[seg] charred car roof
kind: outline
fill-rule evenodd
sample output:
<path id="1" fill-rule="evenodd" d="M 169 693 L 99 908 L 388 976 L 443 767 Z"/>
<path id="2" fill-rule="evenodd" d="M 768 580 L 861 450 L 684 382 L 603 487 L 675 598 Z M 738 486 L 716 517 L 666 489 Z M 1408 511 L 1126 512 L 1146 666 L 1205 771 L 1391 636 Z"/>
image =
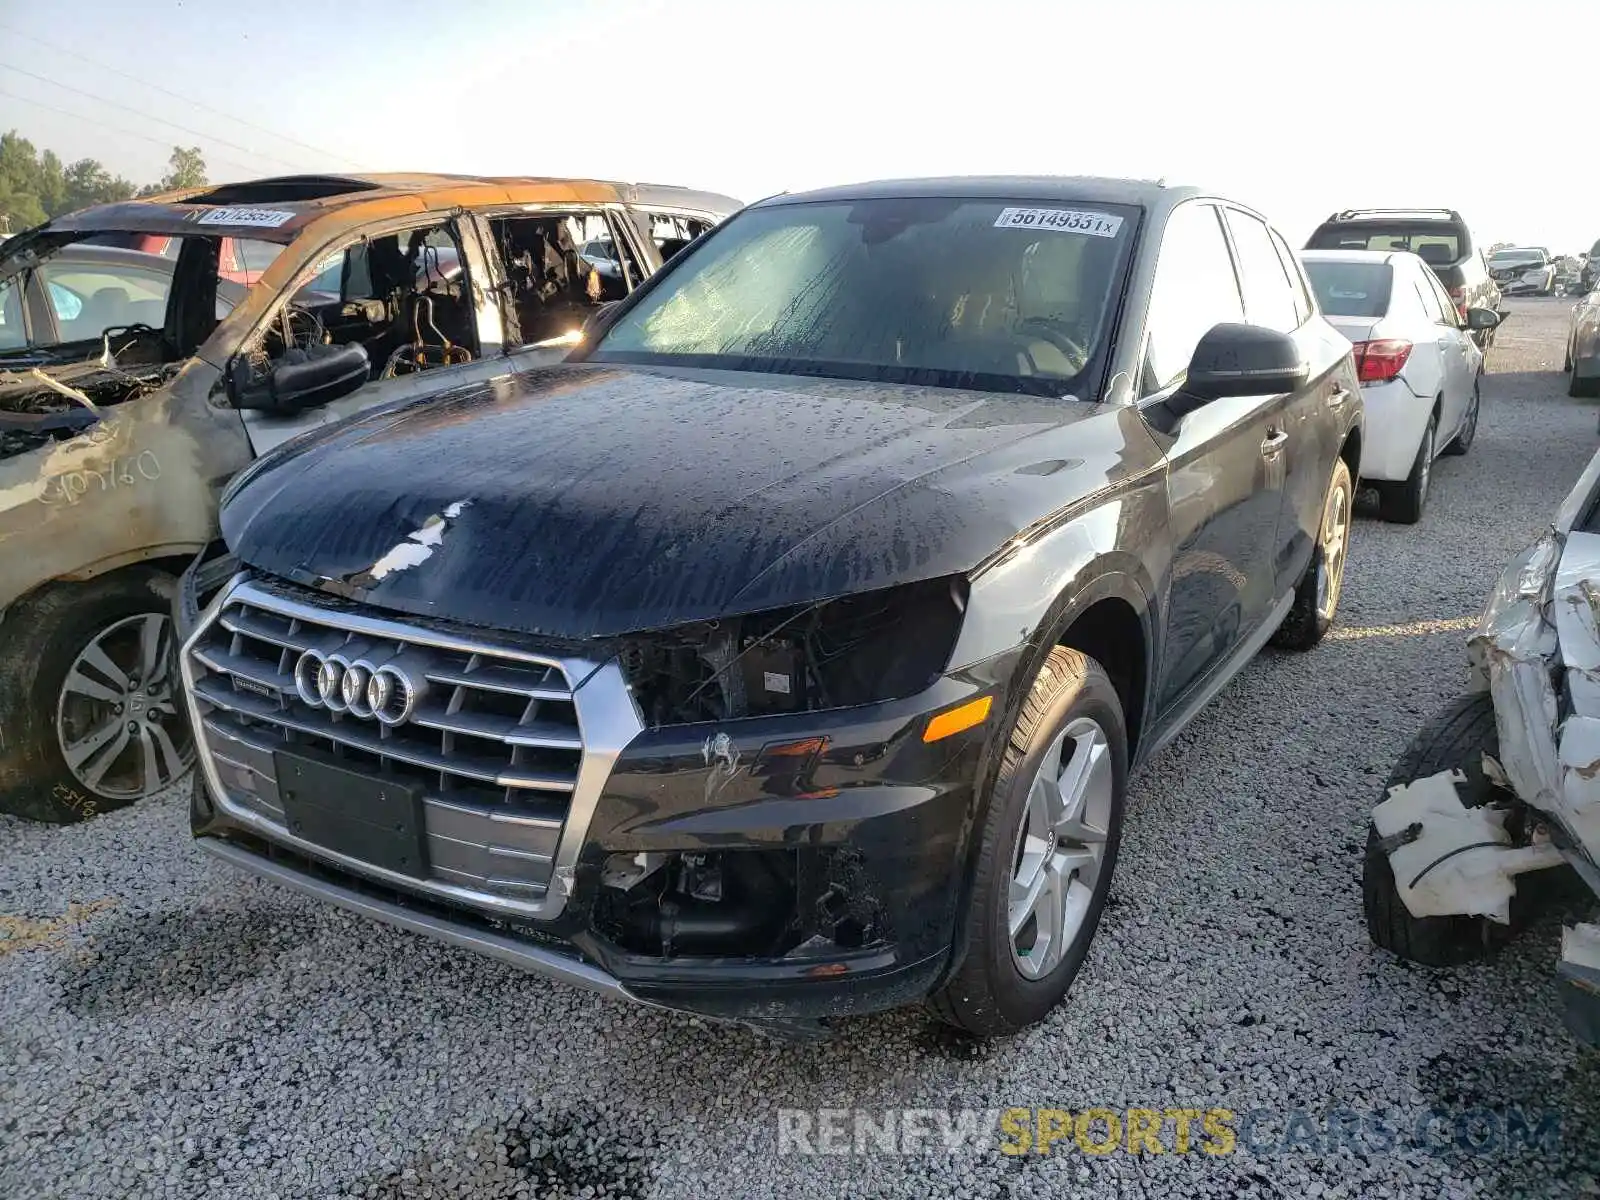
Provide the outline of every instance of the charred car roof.
<path id="1" fill-rule="evenodd" d="M 620 203 L 693 211 L 730 212 L 741 204 L 729 197 L 663 185 L 538 177 L 479 177 L 416 173 L 391 174 L 285 176 L 161 194 L 130 201 L 91 207 L 56 218 L 14 240 L 19 243 L 40 235 L 65 232 L 131 232 L 176 235 L 200 233 L 241 237 L 286 244 L 322 218 L 338 218 L 329 227 L 355 227 L 386 218 L 462 206 L 477 208 L 517 204 Z"/>

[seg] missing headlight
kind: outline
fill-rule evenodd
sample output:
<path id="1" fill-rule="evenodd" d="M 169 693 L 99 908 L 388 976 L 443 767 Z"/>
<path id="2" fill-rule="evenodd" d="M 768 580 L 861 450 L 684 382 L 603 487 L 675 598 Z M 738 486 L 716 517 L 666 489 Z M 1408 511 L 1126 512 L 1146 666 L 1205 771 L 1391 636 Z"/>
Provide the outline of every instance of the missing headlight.
<path id="1" fill-rule="evenodd" d="M 665 725 L 850 706 L 910 696 L 931 684 L 945 668 L 959 628 L 967 594 L 964 578 L 948 577 L 803 606 L 694 625 L 624 639 L 619 657 L 649 724 Z"/>

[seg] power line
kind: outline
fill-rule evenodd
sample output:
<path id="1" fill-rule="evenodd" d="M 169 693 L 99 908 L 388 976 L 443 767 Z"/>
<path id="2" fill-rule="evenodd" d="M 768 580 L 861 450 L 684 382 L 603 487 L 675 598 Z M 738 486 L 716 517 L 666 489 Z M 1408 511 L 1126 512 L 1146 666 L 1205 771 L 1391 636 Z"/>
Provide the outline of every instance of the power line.
<path id="1" fill-rule="evenodd" d="M 170 141 L 135 131 L 105 123 L 99 118 L 73 112 L 0 89 L 0 96 L 36 106 L 61 115 L 93 123 L 102 129 L 147 141 L 159 146 L 170 148 Z M 256 168 L 243 165 L 234 161 L 220 158 L 214 162 L 239 168 L 248 176 L 256 174 Z"/>
<path id="2" fill-rule="evenodd" d="M 166 125 L 183 133 L 229 147 L 251 156 L 280 163 L 296 170 L 304 170 L 299 165 L 275 155 L 270 155 L 182 125 L 151 115 L 104 97 L 7 63 L 0 63 L 0 69 L 9 70 L 61 89 L 66 90 L 156 123 Z"/>
<path id="3" fill-rule="evenodd" d="M 73 50 L 19 30 L 5 22 L 0 22 L 0 27 L 15 35 L 62 54 L 75 58 L 96 68 L 129 80 L 149 89 L 275 138 L 291 143 L 325 158 L 339 160 L 342 156 L 322 148 L 246 120 L 117 68 L 107 65 Z"/>

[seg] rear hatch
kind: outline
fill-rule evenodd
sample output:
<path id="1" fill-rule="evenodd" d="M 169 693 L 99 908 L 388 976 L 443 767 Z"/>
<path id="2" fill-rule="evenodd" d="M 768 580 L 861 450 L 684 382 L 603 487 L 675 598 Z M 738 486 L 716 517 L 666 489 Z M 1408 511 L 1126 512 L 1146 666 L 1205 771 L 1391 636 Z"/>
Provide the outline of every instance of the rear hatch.
<path id="1" fill-rule="evenodd" d="M 1471 237 L 1465 226 L 1455 220 L 1372 216 L 1329 220 L 1318 227 L 1306 244 L 1307 250 L 1332 250 L 1345 249 L 1412 252 L 1423 258 L 1446 288 L 1466 286 L 1466 277 L 1463 265 L 1472 253 Z"/>

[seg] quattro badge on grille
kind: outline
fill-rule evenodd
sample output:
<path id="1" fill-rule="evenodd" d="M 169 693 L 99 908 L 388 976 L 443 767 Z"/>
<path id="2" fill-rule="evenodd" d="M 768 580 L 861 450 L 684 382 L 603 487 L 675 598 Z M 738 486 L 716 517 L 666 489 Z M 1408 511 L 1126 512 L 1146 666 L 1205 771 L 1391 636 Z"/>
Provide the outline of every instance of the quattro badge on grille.
<path id="1" fill-rule="evenodd" d="M 348 712 L 356 717 L 375 718 L 388 726 L 399 726 L 412 716 L 425 688 L 425 680 L 412 674 L 402 663 L 390 662 L 379 666 L 364 658 L 351 659 L 341 652 L 325 654 L 315 649 L 306 649 L 298 659 L 294 671 L 295 692 L 304 703 L 334 712 Z"/>

